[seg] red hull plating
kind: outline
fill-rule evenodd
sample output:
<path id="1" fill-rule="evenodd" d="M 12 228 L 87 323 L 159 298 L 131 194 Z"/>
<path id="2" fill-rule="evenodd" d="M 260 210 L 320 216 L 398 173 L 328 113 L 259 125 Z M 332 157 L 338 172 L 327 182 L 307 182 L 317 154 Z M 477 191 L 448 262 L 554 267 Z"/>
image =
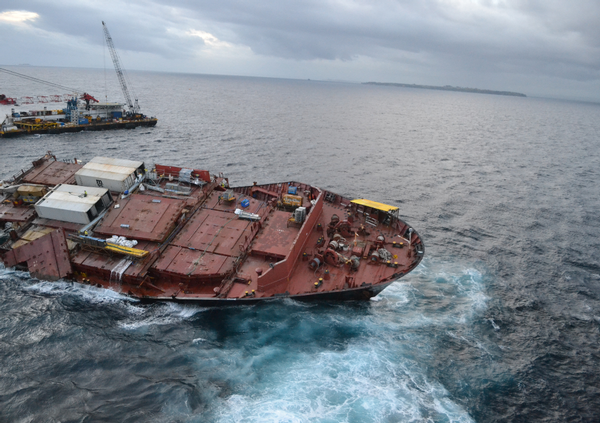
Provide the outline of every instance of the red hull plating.
<path id="1" fill-rule="evenodd" d="M 200 170 L 186 170 L 192 173 L 173 191 L 172 185 L 183 169 L 156 164 L 154 176 L 143 181 L 147 188 L 125 196 L 114 193 L 115 202 L 97 222 L 87 226 L 37 217 L 31 205 L 20 205 L 15 201 L 5 201 L 0 208 L 0 222 L 13 224 L 10 240 L 4 244 L 3 260 L 7 266 L 24 265 L 39 278 L 53 280 L 64 278 L 107 288 L 139 299 L 196 302 L 210 306 L 244 304 L 284 297 L 305 301 L 316 300 L 351 300 L 368 299 L 415 268 L 423 257 L 424 247 L 418 234 L 398 217 L 397 208 L 364 200 L 354 201 L 303 183 L 290 182 L 230 188 L 225 177 Z M 45 184 L 50 186 L 71 181 L 80 164 L 57 162 L 49 155 L 33 163 L 33 168 L 16 176 L 12 184 Z M 122 252 L 107 247 L 106 238 L 118 234 L 139 241 L 134 250 Z M 40 261 L 56 264 L 46 267 L 35 264 Z M 60 241 L 69 237 L 68 250 Z M 239 209 L 248 215 L 238 216 Z M 60 228 L 53 232 L 45 228 Z"/>

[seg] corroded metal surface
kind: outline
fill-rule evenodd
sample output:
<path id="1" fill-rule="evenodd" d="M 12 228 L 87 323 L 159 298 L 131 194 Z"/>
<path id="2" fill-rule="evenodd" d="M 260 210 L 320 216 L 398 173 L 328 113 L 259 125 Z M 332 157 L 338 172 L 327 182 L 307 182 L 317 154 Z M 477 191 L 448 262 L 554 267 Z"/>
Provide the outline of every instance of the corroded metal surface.
<path id="1" fill-rule="evenodd" d="M 75 184 L 75 173 L 84 166 L 80 164 L 72 163 L 68 163 L 57 161 L 48 160 L 43 162 L 29 171 L 23 178 L 23 182 L 28 183 L 40 184 L 50 186 L 61 184 Z"/>
<path id="2" fill-rule="evenodd" d="M 243 245 L 248 242 L 247 235 L 244 233 L 251 223 L 245 220 L 241 220 L 233 213 L 229 213 L 213 210 L 199 210 L 172 242 L 172 245 L 198 250 L 206 252 L 229 256 L 239 255 Z"/>
<path id="3" fill-rule="evenodd" d="M 66 237 L 63 229 L 58 229 L 25 245 L 9 251 L 4 254 L 3 259 L 5 265 L 9 267 L 26 262 L 32 277 L 54 281 L 72 274 L 71 262 L 70 264 Z"/>
<path id="4" fill-rule="evenodd" d="M 101 272 L 103 276 L 108 280 L 111 273 L 119 262 L 123 259 L 123 255 L 114 254 L 87 248 L 83 248 L 75 254 L 71 260 L 75 269 L 81 272 Z M 139 280 L 140 282 L 146 274 L 149 265 L 153 262 L 154 258 L 153 254 L 158 251 L 158 243 L 141 241 L 136 247 L 150 252 L 150 257 L 143 260 L 134 260 L 123 274 L 123 279 Z"/>
<path id="5" fill-rule="evenodd" d="M 14 222 L 27 222 L 31 220 L 36 216 L 35 209 L 30 206 L 14 206 L 11 202 L 7 202 L 0 204 L 0 220 Z"/>
<path id="6" fill-rule="evenodd" d="M 100 225 L 94 232 L 107 236 L 118 235 L 132 239 L 160 242 L 164 241 L 176 225 L 185 205 L 185 201 L 176 199 L 137 194 L 134 194 L 125 199 L 116 201 L 120 208 L 111 208 Z"/>
<path id="7" fill-rule="evenodd" d="M 262 230 L 256 237 L 252 249 L 253 253 L 258 255 L 284 258 L 288 253 L 295 238 L 299 231 L 298 227 L 292 226 L 288 226 L 288 221 L 290 217 L 290 213 L 276 210 L 269 217 L 268 222 Z"/>
<path id="8" fill-rule="evenodd" d="M 193 250 L 176 246 L 169 246 L 165 251 L 161 258 L 153 265 L 153 270 L 160 272 L 167 272 L 176 275 L 188 277 L 200 276 L 207 279 L 222 278 L 230 269 L 234 258 L 217 254 L 207 253 L 197 250 Z"/>

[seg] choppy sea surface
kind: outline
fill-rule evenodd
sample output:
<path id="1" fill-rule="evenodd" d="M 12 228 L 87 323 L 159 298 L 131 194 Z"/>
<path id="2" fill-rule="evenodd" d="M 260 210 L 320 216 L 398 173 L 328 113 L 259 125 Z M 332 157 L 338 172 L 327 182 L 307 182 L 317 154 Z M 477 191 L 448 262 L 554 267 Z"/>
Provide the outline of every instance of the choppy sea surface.
<path id="1" fill-rule="evenodd" d="M 397 205 L 403 218 L 417 229 L 426 244 L 426 257 L 417 269 L 368 302 L 306 304 L 285 300 L 247 307 L 222 309 L 165 303 L 143 304 L 108 291 L 65 282 L 49 283 L 30 278 L 29 274 L 0 267 L 0 422 L 85 422 L 108 421 L 147 422 L 593 422 L 600 416 L 599 328 L 600 324 L 600 104 L 373 86 L 345 83 L 137 72 L 128 73 L 143 111 L 160 119 L 156 128 L 26 137 L 0 140 L 0 178 L 7 178 L 50 150 L 60 158 L 88 159 L 100 155 L 223 171 L 233 185 L 294 180 L 303 181 L 349 196 Z M 81 89 L 111 102 L 122 98 L 113 70 L 13 67 L 18 72 Z M 1 91 L 8 96 L 62 94 L 50 88 L 0 74 Z M 2 116 L 11 109 L 2 105 Z"/>

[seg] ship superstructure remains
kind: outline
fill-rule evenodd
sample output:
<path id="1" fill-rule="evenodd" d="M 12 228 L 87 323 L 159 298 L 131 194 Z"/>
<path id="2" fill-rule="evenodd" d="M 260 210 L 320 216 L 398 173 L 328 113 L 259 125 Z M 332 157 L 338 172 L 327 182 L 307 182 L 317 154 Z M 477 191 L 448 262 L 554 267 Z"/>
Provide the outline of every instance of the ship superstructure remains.
<path id="1" fill-rule="evenodd" d="M 397 207 L 362 199 L 351 200 L 307 184 L 296 182 L 261 184 L 231 188 L 226 177 L 201 170 L 156 164 L 146 169 L 144 162 L 98 157 L 87 163 L 58 161 L 50 154 L 34 162 L 32 168 L 17 175 L 2 190 L 6 198 L 0 207 L 2 258 L 5 265 L 26 268 L 37 278 L 51 280 L 63 278 L 107 288 L 136 298 L 198 302 L 207 305 L 244 304 L 275 298 L 346 300 L 370 298 L 415 268 L 423 257 L 424 247 L 416 231 L 400 219 Z"/>

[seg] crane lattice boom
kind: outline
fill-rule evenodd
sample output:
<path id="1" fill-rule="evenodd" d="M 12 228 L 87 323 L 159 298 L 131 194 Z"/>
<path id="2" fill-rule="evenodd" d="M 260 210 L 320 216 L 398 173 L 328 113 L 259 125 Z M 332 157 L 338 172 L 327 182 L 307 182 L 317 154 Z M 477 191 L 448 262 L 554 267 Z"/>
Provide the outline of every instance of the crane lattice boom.
<path id="1" fill-rule="evenodd" d="M 118 55 L 113 43 L 112 38 L 103 20 L 102 23 L 106 40 L 114 65 L 126 102 L 129 109 L 132 113 L 138 113 L 137 98 L 136 100 L 135 107 L 132 101 L 127 86 L 124 73 L 122 69 Z"/>

